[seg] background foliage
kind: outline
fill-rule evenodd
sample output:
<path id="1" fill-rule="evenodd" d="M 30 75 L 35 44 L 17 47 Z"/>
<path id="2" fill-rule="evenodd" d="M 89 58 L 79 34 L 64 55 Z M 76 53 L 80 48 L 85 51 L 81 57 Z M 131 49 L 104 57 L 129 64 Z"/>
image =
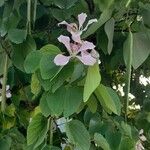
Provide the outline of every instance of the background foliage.
<path id="1" fill-rule="evenodd" d="M 149 57 L 150 51 L 150 4 L 149 0 L 26 0 L 0 0 L 0 75 L 3 80 L 0 91 L 1 99 L 0 128 L 0 150 L 34 150 L 57 150 L 61 149 L 70 150 L 95 150 L 99 149 L 110 150 L 134 150 L 138 142 L 143 144 L 146 150 L 150 149 L 150 82 L 147 78 L 144 85 L 141 79 L 150 76 L 150 61 Z M 71 22 L 77 22 L 77 15 L 83 12 L 88 13 L 88 19 L 97 18 L 98 22 L 91 25 L 86 32 L 83 33 L 82 38 L 92 42 L 96 45 L 96 49 L 100 55 L 101 64 L 90 67 L 85 66 L 79 62 L 73 61 L 62 68 L 55 65 L 53 62 L 55 55 L 61 52 L 66 52 L 66 49 L 59 43 L 57 39 L 60 34 L 67 34 L 66 29 L 57 26 L 58 23 L 64 20 Z M 140 138 L 139 131 L 143 129 L 147 139 L 144 143 Z M 6 99 L 7 93 L 11 91 L 12 96 Z M 9 91 L 6 91 L 6 85 L 10 85 Z M 134 95 L 134 99 L 129 95 Z M 121 90 L 125 91 L 125 95 Z"/>

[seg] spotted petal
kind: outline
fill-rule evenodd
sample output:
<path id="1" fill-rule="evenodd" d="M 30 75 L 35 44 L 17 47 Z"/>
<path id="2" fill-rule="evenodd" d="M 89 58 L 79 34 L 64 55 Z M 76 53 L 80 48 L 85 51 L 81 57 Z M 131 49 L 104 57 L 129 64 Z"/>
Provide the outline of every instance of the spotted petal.
<path id="1" fill-rule="evenodd" d="M 69 61 L 71 57 L 69 56 L 65 56 L 61 54 L 60 54 L 56 55 L 56 57 L 54 59 L 54 63 L 58 66 L 62 66 L 66 65 Z"/>

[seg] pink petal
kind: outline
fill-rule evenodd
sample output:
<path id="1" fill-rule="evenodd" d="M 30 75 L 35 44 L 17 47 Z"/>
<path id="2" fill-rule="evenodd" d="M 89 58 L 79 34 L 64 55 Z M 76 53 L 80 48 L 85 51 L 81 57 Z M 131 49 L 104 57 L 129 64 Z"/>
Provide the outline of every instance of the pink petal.
<path id="1" fill-rule="evenodd" d="M 54 63 L 58 66 L 62 66 L 66 65 L 69 61 L 70 60 L 70 56 L 65 56 L 61 54 L 58 54 L 54 59 Z"/>
<path id="2" fill-rule="evenodd" d="M 92 42 L 84 41 L 82 44 L 82 45 L 79 50 L 79 51 L 83 51 L 91 49 L 94 49 L 95 47 L 95 46 Z"/>
<path id="3" fill-rule="evenodd" d="M 82 13 L 78 15 L 79 27 L 79 31 L 80 29 L 83 25 L 85 21 L 87 16 L 86 13 Z"/>
<path id="4" fill-rule="evenodd" d="M 80 35 L 80 32 L 76 33 L 72 33 L 72 37 L 73 41 L 77 42 L 78 43 L 82 43 Z"/>
<path id="5" fill-rule="evenodd" d="M 94 58 L 89 54 L 88 55 L 76 56 L 84 65 L 93 66 L 96 62 L 97 60 Z"/>
<path id="6" fill-rule="evenodd" d="M 70 38 L 67 36 L 60 35 L 58 38 L 58 41 L 64 44 L 68 51 L 71 52 L 70 42 Z"/>
<path id="7" fill-rule="evenodd" d="M 82 31 L 86 31 L 89 25 L 90 25 L 98 21 L 97 19 L 92 19 L 90 20 L 89 20 L 86 26 Z"/>

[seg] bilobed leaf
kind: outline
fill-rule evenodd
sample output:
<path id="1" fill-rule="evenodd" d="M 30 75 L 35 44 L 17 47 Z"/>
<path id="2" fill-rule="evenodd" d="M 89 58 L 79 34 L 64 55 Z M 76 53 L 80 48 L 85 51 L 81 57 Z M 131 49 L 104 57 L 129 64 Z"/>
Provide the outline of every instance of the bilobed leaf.
<path id="1" fill-rule="evenodd" d="M 103 136 L 104 135 L 98 134 L 100 133 L 95 133 L 94 138 L 95 143 L 104 150 L 111 150 L 109 145 L 107 141 Z"/>
<path id="2" fill-rule="evenodd" d="M 66 125 L 66 132 L 67 136 L 72 143 L 76 146 L 78 150 L 89 150 L 90 148 L 90 137 L 88 132 L 83 123 L 77 120 L 73 120 L 69 122 Z"/>
<path id="3" fill-rule="evenodd" d="M 115 91 L 101 84 L 96 90 L 95 93 L 98 99 L 105 110 L 106 111 L 109 113 L 113 112 L 114 113 L 118 115 L 120 115 L 121 109 L 121 104 L 119 98 L 115 92 Z"/>
<path id="4" fill-rule="evenodd" d="M 96 32 L 103 24 L 111 18 L 112 12 L 112 8 L 111 8 L 104 10 L 101 15 L 99 19 L 97 20 L 99 21 L 91 25 L 88 29 L 83 35 L 82 37 L 85 38 Z"/>
<path id="5" fill-rule="evenodd" d="M 93 66 L 90 66 L 88 69 L 88 70 L 85 83 L 84 87 L 84 91 L 83 98 L 84 102 L 86 102 L 88 100 L 92 93 L 93 93 L 100 83 L 101 79 L 99 68 L 99 65 L 97 63 Z"/>
<path id="6" fill-rule="evenodd" d="M 112 18 L 108 21 L 107 21 L 104 28 L 107 35 L 108 41 L 107 50 L 109 55 L 112 51 L 113 45 L 114 28 L 115 22 L 114 18 Z"/>
<path id="7" fill-rule="evenodd" d="M 26 38 L 27 34 L 27 31 L 26 30 L 18 29 L 10 29 L 8 32 L 8 37 L 13 43 L 18 44 L 22 43 Z"/>
<path id="8" fill-rule="evenodd" d="M 43 142 L 47 132 L 48 128 L 47 125 L 48 127 L 48 123 L 46 118 L 39 113 L 40 114 L 38 114 L 32 118 L 32 120 L 28 127 L 27 132 L 27 143 L 28 145 L 35 144 L 34 148 L 35 148 L 41 144 Z"/>
<path id="9" fill-rule="evenodd" d="M 40 62 L 42 55 L 39 51 L 32 51 L 32 52 L 28 54 L 25 60 L 24 65 L 25 71 L 28 73 L 34 73 L 39 67 Z"/>

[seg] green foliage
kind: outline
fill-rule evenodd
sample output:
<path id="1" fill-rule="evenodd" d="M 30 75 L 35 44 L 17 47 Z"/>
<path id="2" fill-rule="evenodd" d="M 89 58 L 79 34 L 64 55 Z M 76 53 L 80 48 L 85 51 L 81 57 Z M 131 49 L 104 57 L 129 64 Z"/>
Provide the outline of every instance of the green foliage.
<path id="1" fill-rule="evenodd" d="M 98 86 L 100 84 L 101 78 L 99 71 L 99 67 L 98 64 L 96 64 L 93 66 L 88 68 L 88 70 L 85 83 L 84 88 L 84 92 L 83 99 L 85 103 L 89 98 L 91 95 L 95 90 Z"/>
<path id="2" fill-rule="evenodd" d="M 48 129 L 48 124 L 47 119 L 42 116 L 42 114 L 37 114 L 37 115 L 33 117 L 31 122 L 28 127 L 27 132 L 27 144 L 29 145 L 34 144 L 34 148 L 38 147 L 44 140 Z"/>
<path id="3" fill-rule="evenodd" d="M 82 150 L 86 150 L 90 148 L 90 137 L 88 132 L 85 127 L 81 122 L 77 120 L 74 120 L 72 121 L 68 123 L 67 122 L 66 129 L 66 133 L 69 139 L 77 148 L 77 149 Z"/>
<path id="4" fill-rule="evenodd" d="M 127 0 L 122 1 L 118 0 L 19 0 L 0 0 L 0 106 L 0 149 L 5 150 L 58 150 L 62 149 L 67 150 L 95 150 L 99 149 L 110 150 L 134 150 L 136 146 L 142 144 L 145 149 L 150 149 L 150 83 L 150 55 L 150 4 L 148 0 L 139 0 L 135 1 Z M 56 65 L 55 59 L 58 54 L 65 57 L 61 60 L 68 59 L 64 56 L 72 56 L 67 65 Z M 95 46 L 94 50 L 89 50 L 79 51 L 83 41 L 92 42 Z M 60 43 L 58 39 L 59 35 L 69 36 L 71 44 L 67 43 L 67 39 Z M 81 42 L 74 41 L 72 37 L 77 38 L 80 33 L 81 38 Z M 72 48 L 67 50 L 65 46 L 61 46 L 63 42 Z M 86 21 L 79 18 L 87 13 Z M 66 25 L 57 25 L 62 21 L 67 21 Z M 91 23 L 91 19 L 97 19 L 97 22 Z M 93 46 L 89 43 L 89 44 L 82 48 Z M 97 62 L 92 66 L 91 61 Z M 91 65 L 84 65 L 85 62 Z M 147 140 L 143 140 L 145 136 Z M 87 28 L 86 24 L 90 25 Z"/>

